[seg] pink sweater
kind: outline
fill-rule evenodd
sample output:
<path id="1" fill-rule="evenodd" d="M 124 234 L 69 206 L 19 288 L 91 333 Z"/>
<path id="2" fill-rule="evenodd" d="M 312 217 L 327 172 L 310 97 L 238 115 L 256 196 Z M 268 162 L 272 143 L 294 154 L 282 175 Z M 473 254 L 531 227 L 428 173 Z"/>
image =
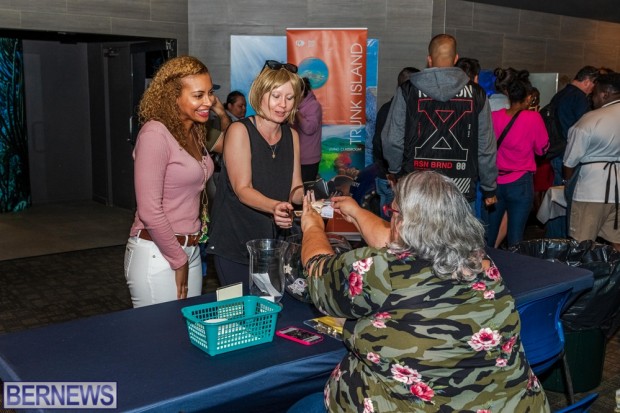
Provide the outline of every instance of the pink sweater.
<path id="1" fill-rule="evenodd" d="M 174 234 L 184 235 L 197 233 L 200 229 L 199 213 L 200 209 L 200 197 L 206 181 L 213 173 L 214 166 L 210 156 L 203 156 L 203 161 L 199 162 L 182 148 L 161 122 L 151 120 L 144 124 L 139 133 L 133 155 L 134 159 L 134 179 L 137 207 L 135 219 L 130 231 L 130 236 L 136 236 L 139 230 L 146 228 L 172 269 L 177 269 L 187 262 L 188 258 Z"/>
<path id="2" fill-rule="evenodd" d="M 515 181 L 528 172 L 536 172 L 535 154 L 540 155 L 544 154 L 548 145 L 548 135 L 541 115 L 535 111 L 523 110 L 515 121 L 498 150 L 497 159 L 497 166 L 500 174 L 497 179 L 497 184 L 507 184 Z M 495 135 L 497 140 L 512 117 L 506 113 L 506 108 L 492 112 L 492 118 Z"/>

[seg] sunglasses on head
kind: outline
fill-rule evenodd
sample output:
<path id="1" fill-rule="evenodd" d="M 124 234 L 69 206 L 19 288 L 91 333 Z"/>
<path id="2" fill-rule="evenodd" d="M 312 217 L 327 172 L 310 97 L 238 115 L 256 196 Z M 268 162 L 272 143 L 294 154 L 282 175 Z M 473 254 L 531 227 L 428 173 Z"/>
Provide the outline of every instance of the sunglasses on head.
<path id="1" fill-rule="evenodd" d="M 265 64 L 263 68 L 268 67 L 269 69 L 276 70 L 284 69 L 292 73 L 297 73 L 299 68 L 295 65 L 290 63 L 283 63 L 273 60 L 266 60 Z"/>

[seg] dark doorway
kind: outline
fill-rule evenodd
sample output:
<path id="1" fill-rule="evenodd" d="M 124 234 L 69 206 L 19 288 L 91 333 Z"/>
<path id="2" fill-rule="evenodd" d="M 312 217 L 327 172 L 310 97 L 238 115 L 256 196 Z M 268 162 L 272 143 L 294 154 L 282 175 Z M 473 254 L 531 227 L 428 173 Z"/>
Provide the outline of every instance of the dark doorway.
<path id="1" fill-rule="evenodd" d="M 131 155 L 138 128 L 135 110 L 147 83 L 147 77 L 153 73 L 152 63 L 176 56 L 176 41 L 172 39 L 158 39 L 75 33 L 65 33 L 11 30 L 0 30 L 0 37 L 21 38 L 25 47 L 26 107 L 26 119 L 29 143 L 31 182 L 33 204 L 54 203 L 93 200 L 107 205 L 130 209 L 135 207 L 133 183 L 133 161 Z"/>
<path id="2" fill-rule="evenodd" d="M 104 102 L 92 102 L 91 108 L 93 147 L 97 146 L 102 152 L 93 155 L 93 196 L 109 205 L 130 209 L 135 207 L 132 152 L 139 128 L 136 112 L 139 101 L 150 79 L 160 64 L 177 53 L 174 41 L 155 39 L 149 41 L 127 42 L 109 42 L 91 45 L 89 53 L 94 61 L 101 57 L 103 83 L 101 93 Z M 98 114 L 97 108 L 103 103 L 104 113 Z M 102 124 L 100 115 L 103 115 L 104 123 Z M 98 92 L 92 96 L 99 96 Z"/>

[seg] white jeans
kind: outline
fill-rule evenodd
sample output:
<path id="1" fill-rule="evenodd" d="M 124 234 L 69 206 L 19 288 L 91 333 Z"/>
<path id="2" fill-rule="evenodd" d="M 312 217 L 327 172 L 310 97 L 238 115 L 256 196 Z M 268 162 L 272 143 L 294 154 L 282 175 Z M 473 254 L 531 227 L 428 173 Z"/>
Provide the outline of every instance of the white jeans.
<path id="1" fill-rule="evenodd" d="M 137 237 L 129 237 L 126 247 L 124 265 L 125 275 L 130 292 L 134 309 L 135 308 L 168 301 L 177 300 L 177 290 L 175 278 L 175 271 L 170 268 L 170 264 L 163 256 L 154 242 L 141 239 Z M 199 245 L 183 247 L 188 256 L 189 264 L 188 289 L 188 297 L 199 296 L 202 290 L 202 270 Z"/>

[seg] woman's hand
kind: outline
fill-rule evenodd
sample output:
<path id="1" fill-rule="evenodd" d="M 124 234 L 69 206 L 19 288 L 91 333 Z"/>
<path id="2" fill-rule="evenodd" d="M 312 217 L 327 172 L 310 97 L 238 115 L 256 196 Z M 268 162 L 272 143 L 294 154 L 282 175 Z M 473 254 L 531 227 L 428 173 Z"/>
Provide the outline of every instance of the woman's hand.
<path id="1" fill-rule="evenodd" d="M 188 290 L 188 279 L 189 263 L 187 262 L 182 266 L 175 270 L 175 278 L 177 289 L 177 299 L 183 299 L 187 298 Z"/>
<path id="2" fill-rule="evenodd" d="M 486 198 L 484 199 L 485 207 L 489 207 L 497 203 L 497 197 L 495 196 L 491 196 L 493 197 Z"/>
<path id="3" fill-rule="evenodd" d="M 312 204 L 315 200 L 314 191 L 308 191 L 305 195 L 303 199 L 303 206 L 301 220 L 301 226 L 302 232 L 306 232 L 309 228 L 316 227 L 324 230 L 325 226 L 323 218 L 313 207 Z"/>
<path id="4" fill-rule="evenodd" d="M 274 208 L 273 214 L 274 220 L 277 226 L 284 229 L 291 228 L 293 220 L 292 216 L 293 206 L 288 202 L 278 202 Z"/>
<path id="5" fill-rule="evenodd" d="M 227 116 L 225 107 L 224 106 L 217 96 L 214 96 L 214 97 L 211 109 L 217 116 L 221 118 L 225 116 Z"/>
<path id="6" fill-rule="evenodd" d="M 345 220 L 351 223 L 355 223 L 356 219 L 354 218 L 356 214 L 361 208 L 357 202 L 353 198 L 349 196 L 338 196 L 331 198 L 333 208 L 343 216 Z"/>

